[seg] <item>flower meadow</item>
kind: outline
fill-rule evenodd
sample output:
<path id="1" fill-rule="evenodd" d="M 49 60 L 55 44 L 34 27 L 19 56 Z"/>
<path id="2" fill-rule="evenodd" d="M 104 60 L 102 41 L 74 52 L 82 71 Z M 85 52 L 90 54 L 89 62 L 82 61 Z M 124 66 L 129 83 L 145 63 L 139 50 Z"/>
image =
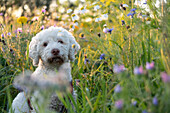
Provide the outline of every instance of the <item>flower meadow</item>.
<path id="1" fill-rule="evenodd" d="M 87 0 L 83 3 L 75 8 L 62 7 L 65 9 L 64 13 L 57 12 L 59 7 L 56 6 L 56 10 L 52 13 L 57 13 L 57 17 L 49 16 L 45 6 L 36 10 L 40 11 L 37 15 L 29 17 L 25 15 L 17 18 L 9 17 L 0 23 L 0 70 L 0 112 L 7 113 L 11 106 L 12 101 L 19 92 L 13 85 L 13 81 L 16 76 L 25 71 L 28 70 L 34 71 L 36 67 L 32 66 L 32 61 L 29 57 L 29 44 L 32 37 L 42 30 L 47 28 L 50 26 L 59 26 L 67 29 L 72 33 L 81 47 L 80 51 L 77 53 L 75 61 L 71 63 L 72 67 L 73 85 L 77 92 L 77 100 L 75 103 L 70 94 L 69 95 L 77 113 L 147 113 L 170 113 L 170 63 L 169 59 L 170 53 L 169 45 L 170 29 L 170 8 L 169 10 L 170 2 L 161 1 L 159 8 L 155 6 L 156 0 L 145 0 L 145 2 L 132 0 L 97 0 L 95 1 Z M 68 108 L 70 113 L 76 112 L 70 107 L 71 105 L 70 101 L 62 99 L 63 104 Z M 151 10 L 147 10 L 143 6 L 145 6 Z M 48 87 L 44 93 L 48 93 Z M 2 12 L 0 16 L 4 16 Z"/>

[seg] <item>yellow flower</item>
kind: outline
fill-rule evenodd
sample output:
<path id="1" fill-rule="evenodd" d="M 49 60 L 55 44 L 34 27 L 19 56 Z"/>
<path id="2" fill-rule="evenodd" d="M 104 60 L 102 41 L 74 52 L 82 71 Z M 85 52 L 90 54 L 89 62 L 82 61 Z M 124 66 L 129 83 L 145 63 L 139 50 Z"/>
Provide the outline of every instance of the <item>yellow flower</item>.
<path id="1" fill-rule="evenodd" d="M 23 16 L 22 16 L 17 19 L 17 23 L 24 24 L 27 22 L 27 18 Z"/>
<path id="2" fill-rule="evenodd" d="M 110 6 L 110 2 L 115 2 L 115 0 L 100 0 L 100 2 L 104 2 L 102 3 L 107 2 L 105 3 L 107 7 L 109 4 Z"/>

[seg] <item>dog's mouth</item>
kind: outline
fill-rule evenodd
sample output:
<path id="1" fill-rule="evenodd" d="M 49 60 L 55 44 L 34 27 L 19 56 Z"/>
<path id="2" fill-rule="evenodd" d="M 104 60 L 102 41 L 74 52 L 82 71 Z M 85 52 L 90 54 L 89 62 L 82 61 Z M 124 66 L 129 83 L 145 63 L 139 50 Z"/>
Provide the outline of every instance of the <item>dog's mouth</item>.
<path id="1" fill-rule="evenodd" d="M 56 57 L 49 58 L 48 61 L 50 63 L 56 63 L 60 64 L 64 62 L 64 60 L 59 56 L 54 56 Z"/>

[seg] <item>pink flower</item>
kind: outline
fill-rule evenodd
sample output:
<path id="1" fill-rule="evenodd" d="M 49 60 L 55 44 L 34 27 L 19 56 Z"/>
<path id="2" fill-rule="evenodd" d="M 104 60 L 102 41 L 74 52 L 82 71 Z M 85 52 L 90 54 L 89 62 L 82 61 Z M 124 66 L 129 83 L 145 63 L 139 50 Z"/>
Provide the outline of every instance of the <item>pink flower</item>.
<path id="1" fill-rule="evenodd" d="M 117 66 L 119 65 L 115 64 L 113 69 L 114 73 L 119 73 L 124 71 L 125 70 L 126 70 L 124 66 L 124 65 Z"/>
<path id="2" fill-rule="evenodd" d="M 164 83 L 166 83 L 170 82 L 170 76 L 166 74 L 168 73 L 165 72 L 161 72 L 161 77 Z"/>
<path id="3" fill-rule="evenodd" d="M 134 72 L 135 75 L 139 75 L 143 74 L 144 70 L 143 72 L 143 67 L 141 66 L 139 67 L 135 67 Z"/>
<path id="4" fill-rule="evenodd" d="M 44 9 L 42 9 L 42 13 L 45 14 L 46 10 Z"/>
<path id="5" fill-rule="evenodd" d="M 151 63 L 147 62 L 146 63 L 146 69 L 148 70 L 152 70 L 154 67 L 154 62 L 152 61 Z"/>
<path id="6" fill-rule="evenodd" d="M 123 105 L 123 100 L 119 100 L 115 102 L 115 107 L 118 109 L 122 109 Z"/>
<path id="7" fill-rule="evenodd" d="M 22 33 L 22 28 L 18 28 L 17 31 L 17 32 Z"/>

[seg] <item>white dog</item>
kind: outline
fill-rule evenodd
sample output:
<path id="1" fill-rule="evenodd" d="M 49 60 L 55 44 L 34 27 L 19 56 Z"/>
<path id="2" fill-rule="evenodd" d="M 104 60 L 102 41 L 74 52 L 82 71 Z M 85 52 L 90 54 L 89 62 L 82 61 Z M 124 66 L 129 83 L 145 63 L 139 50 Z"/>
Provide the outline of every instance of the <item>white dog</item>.
<path id="1" fill-rule="evenodd" d="M 45 78 L 51 75 L 56 75 L 56 69 L 59 73 L 61 71 L 65 73 L 65 79 L 68 79 L 66 80 L 71 81 L 72 79 L 71 72 L 70 61 L 72 61 L 75 59 L 75 55 L 76 53 L 80 48 L 79 44 L 76 41 L 72 34 L 67 31 L 66 29 L 59 27 L 51 27 L 49 28 L 44 30 L 39 33 L 34 37 L 32 39 L 29 46 L 29 54 L 30 58 L 32 58 L 34 67 L 35 66 L 39 66 L 38 67 L 33 73 L 31 76 L 32 79 L 47 79 Z M 31 103 L 32 99 L 30 100 L 26 98 L 25 93 L 26 92 L 20 92 L 13 101 L 12 106 L 14 113 L 26 113 L 35 112 L 34 108 L 32 108 Z M 56 105 L 55 104 L 55 102 L 56 100 L 54 95 L 52 102 L 52 104 Z M 43 76 L 46 75 L 48 76 Z"/>

